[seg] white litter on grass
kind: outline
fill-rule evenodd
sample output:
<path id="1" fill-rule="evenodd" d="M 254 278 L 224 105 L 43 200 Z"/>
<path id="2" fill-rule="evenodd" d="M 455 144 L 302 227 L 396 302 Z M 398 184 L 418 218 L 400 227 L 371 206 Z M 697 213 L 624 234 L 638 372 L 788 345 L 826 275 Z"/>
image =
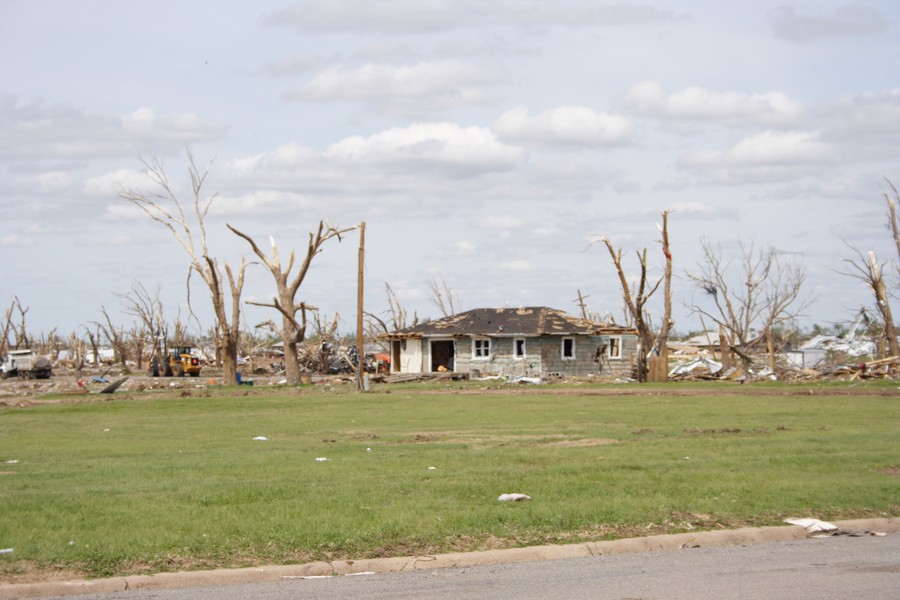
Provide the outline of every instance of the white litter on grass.
<path id="1" fill-rule="evenodd" d="M 14 549 L 12 548 L 6 548 L 4 549 L 0 549 L 0 554 L 9 554 L 14 552 Z"/>
<path id="2" fill-rule="evenodd" d="M 436 470 L 436 467 L 432 466 L 430 466 L 429 465 L 428 470 Z"/>
<path id="3" fill-rule="evenodd" d="M 329 460 L 327 457 L 318 457 L 314 459 L 317 462 L 325 462 Z"/>
<path id="4" fill-rule="evenodd" d="M 8 460 L 3 464 L 17 464 L 20 462 L 17 460 Z"/>
<path id="5" fill-rule="evenodd" d="M 531 497 L 527 495 L 519 493 L 509 493 L 507 494 L 502 494 L 498 497 L 498 501 L 502 502 L 519 501 L 524 501 L 531 500 Z"/>
<path id="6" fill-rule="evenodd" d="M 796 525 L 803 527 L 810 533 L 825 532 L 833 532 L 839 530 L 836 525 L 813 518 L 794 518 L 790 519 L 785 519 L 784 522 L 789 524 Z"/>
<path id="7" fill-rule="evenodd" d="M 371 447 L 369 447 L 365 450 L 368 452 L 371 452 L 372 451 Z"/>
<path id="8" fill-rule="evenodd" d="M 103 432 L 104 430 L 104 432 L 108 432 L 111 430 L 108 428 L 104 428 Z"/>
<path id="9" fill-rule="evenodd" d="M 268 438 L 264 436 L 258 436 L 253 438 L 253 441 L 268 441 Z"/>

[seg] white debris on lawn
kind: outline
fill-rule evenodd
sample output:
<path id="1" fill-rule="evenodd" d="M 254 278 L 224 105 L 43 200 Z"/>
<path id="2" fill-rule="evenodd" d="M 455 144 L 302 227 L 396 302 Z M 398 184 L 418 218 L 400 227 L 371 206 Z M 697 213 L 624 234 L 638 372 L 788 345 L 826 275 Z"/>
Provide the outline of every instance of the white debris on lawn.
<path id="1" fill-rule="evenodd" d="M 506 493 L 502 494 L 498 497 L 498 501 L 503 502 L 520 501 L 524 501 L 531 500 L 531 497 L 527 495 L 519 493 Z"/>
<path id="2" fill-rule="evenodd" d="M 318 457 L 314 459 L 317 462 L 325 462 L 329 460 L 327 457 Z"/>
<path id="3" fill-rule="evenodd" d="M 721 363 L 705 357 L 700 357 L 676 366 L 669 373 L 670 377 L 678 375 L 686 375 L 692 373 L 696 370 L 708 371 L 710 373 L 716 373 L 722 370 L 723 366 Z"/>
<path id="4" fill-rule="evenodd" d="M 784 522 L 789 524 L 796 525 L 803 527 L 810 533 L 825 532 L 833 532 L 839 530 L 836 525 L 813 518 L 794 518 L 790 519 L 785 519 Z"/>
<path id="5" fill-rule="evenodd" d="M 253 441 L 268 441 L 268 438 L 264 436 L 258 436 L 253 438 Z"/>

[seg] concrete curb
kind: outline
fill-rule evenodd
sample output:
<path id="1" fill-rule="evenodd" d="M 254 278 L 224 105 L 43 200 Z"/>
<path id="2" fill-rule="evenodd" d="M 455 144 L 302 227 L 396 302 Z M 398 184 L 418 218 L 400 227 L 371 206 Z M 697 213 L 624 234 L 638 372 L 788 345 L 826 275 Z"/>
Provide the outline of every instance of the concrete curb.
<path id="1" fill-rule="evenodd" d="M 92 594 L 138 590 L 244 584 L 296 578 L 429 570 L 632 553 L 807 539 L 809 535 L 804 528 L 797 526 L 772 526 L 767 527 L 661 535 L 638 538 L 554 546 L 543 546 L 427 556 L 320 562 L 295 565 L 169 573 L 90 580 L 79 580 L 25 584 L 0 584 L 0 599 Z M 865 531 L 900 532 L 900 519 L 884 518 L 832 522 L 844 532 Z"/>

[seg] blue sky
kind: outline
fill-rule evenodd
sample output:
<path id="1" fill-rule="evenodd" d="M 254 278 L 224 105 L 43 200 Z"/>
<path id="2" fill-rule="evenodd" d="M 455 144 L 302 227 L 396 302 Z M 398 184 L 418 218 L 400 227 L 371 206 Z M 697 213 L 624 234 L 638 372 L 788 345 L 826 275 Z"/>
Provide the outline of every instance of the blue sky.
<path id="1" fill-rule="evenodd" d="M 367 221 L 367 310 L 378 314 L 387 308 L 384 283 L 389 282 L 411 314 L 438 316 L 427 285 L 432 276 L 444 277 L 464 307 L 545 305 L 575 312 L 577 291 L 587 294 L 591 310 L 621 316 L 621 298 L 609 257 L 593 241 L 606 234 L 636 268 L 632 253 L 647 246 L 656 261 L 659 214 L 668 208 L 675 269 L 676 330 L 698 328 L 683 305 L 704 300 L 683 276 L 701 257 L 700 240 L 710 240 L 736 259 L 739 242 L 773 246 L 806 266 L 809 293 L 817 298 L 806 316 L 808 322 L 848 321 L 869 296 L 859 282 L 837 275 L 849 241 L 887 261 L 895 258 L 884 223 L 885 177 L 900 184 L 900 5 L 890 0 L 855 3 L 825 1 L 525 1 L 321 0 L 286 2 L 0 0 L 0 274 L 0 304 L 19 296 L 33 330 L 70 332 L 100 318 L 101 305 L 123 320 L 120 296 L 136 281 L 160 293 L 168 313 L 185 317 L 185 255 L 166 231 L 117 197 L 119 186 L 145 186 L 140 158 L 159 157 L 175 184 L 185 190 L 185 147 L 203 164 L 212 161 L 207 191 L 220 194 L 209 217 L 210 253 L 230 263 L 253 258 L 246 244 L 224 228 L 228 222 L 266 245 L 272 235 L 282 255 L 305 248 L 307 235 L 322 218 L 341 226 Z M 351 236 L 320 255 L 300 296 L 329 315 L 340 312 L 343 332 L 354 330 L 357 239 Z M 264 267 L 251 264 L 244 296 L 248 301 L 271 298 L 273 285 Z M 207 300 L 197 287 L 192 305 L 204 328 L 213 324 Z M 246 306 L 246 323 L 251 326 L 272 316 L 263 308 Z"/>

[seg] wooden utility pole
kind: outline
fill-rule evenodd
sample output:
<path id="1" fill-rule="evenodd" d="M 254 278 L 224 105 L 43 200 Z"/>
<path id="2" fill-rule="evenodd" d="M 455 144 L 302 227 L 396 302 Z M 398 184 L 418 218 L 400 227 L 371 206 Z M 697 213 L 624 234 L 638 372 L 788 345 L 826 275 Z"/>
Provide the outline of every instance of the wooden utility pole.
<path id="1" fill-rule="evenodd" d="M 363 346 L 363 322 L 364 300 L 364 263 L 365 241 L 365 222 L 360 222 L 360 236 L 358 266 L 358 292 L 357 315 L 357 391 L 363 391 L 363 365 L 364 361 Z"/>
<path id="2" fill-rule="evenodd" d="M 578 303 L 581 309 L 582 317 L 585 321 L 589 320 L 587 312 L 586 302 L 587 296 L 583 296 L 581 291 L 582 290 L 578 289 L 578 298 L 576 302 Z"/>

